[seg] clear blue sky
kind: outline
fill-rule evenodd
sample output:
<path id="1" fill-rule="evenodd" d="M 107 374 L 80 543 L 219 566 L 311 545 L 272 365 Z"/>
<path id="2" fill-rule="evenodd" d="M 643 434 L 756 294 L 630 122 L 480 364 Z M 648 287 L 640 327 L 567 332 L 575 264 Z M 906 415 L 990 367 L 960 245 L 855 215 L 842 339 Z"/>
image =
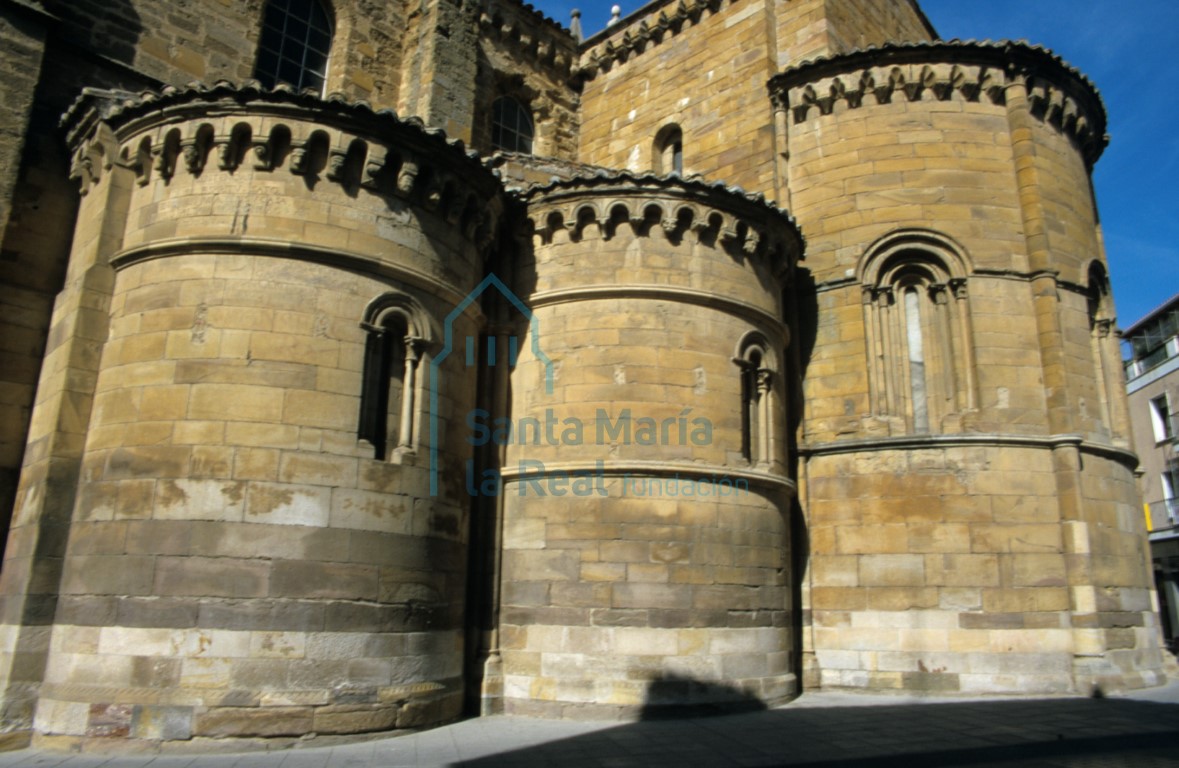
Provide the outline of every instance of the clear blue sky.
<path id="1" fill-rule="evenodd" d="M 924 0 L 921 5 L 943 39 L 1021 39 L 1048 47 L 1087 75 L 1101 91 L 1109 114 L 1110 145 L 1096 167 L 1094 177 L 1120 327 L 1126 327 L 1179 290 L 1179 2 L 1173 0 L 1015 0 Z M 583 30 L 587 36 L 603 28 L 610 15 L 611 0 L 542 0 L 536 7 L 563 25 L 569 25 L 571 8 L 581 7 Z M 643 4 L 634 0 L 621 3 L 623 17 Z"/>

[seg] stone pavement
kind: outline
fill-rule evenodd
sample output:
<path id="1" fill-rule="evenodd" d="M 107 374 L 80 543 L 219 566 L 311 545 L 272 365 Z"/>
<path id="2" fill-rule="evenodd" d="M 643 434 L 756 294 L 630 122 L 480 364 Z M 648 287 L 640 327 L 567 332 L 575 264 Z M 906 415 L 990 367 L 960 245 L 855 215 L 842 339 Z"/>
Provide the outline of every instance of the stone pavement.
<path id="1" fill-rule="evenodd" d="M 228 754 L 73 754 L 33 749 L 0 754 L 0 768 L 394 768 L 403 766 L 607 768 L 664 766 L 712 768 L 733 767 L 869 768 L 957 766 L 1016 766 L 1023 768 L 1179 767 L 1179 681 L 1165 687 L 1110 698 L 990 699 L 911 698 L 822 692 L 808 694 L 778 709 L 723 716 L 653 720 L 630 723 L 554 721 L 502 716 L 474 719 L 412 735 L 379 738 L 329 746 L 315 746 L 315 740 L 281 751 Z"/>

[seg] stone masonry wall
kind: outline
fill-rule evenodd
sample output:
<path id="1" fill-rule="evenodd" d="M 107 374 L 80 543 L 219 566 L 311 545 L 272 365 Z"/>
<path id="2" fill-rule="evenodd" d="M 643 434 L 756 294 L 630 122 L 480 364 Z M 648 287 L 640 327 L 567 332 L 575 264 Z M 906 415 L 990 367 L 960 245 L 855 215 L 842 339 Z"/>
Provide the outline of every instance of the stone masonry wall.
<path id="1" fill-rule="evenodd" d="M 151 0 L 68 0 L 46 0 L 44 7 L 62 19 L 59 34 L 67 41 L 131 67 L 163 83 L 182 85 L 193 81 L 242 80 L 252 76 L 263 13 L 264 0 L 230 3 L 219 0 L 184 0 L 162 3 Z M 339 91 L 354 99 L 363 98 L 379 107 L 396 106 L 405 22 L 402 3 L 373 3 L 365 0 L 338 0 L 330 4 L 336 27 L 325 92 Z"/>
<path id="2" fill-rule="evenodd" d="M 1109 356 L 1089 299 L 1093 265 L 1104 275 L 1086 170 L 1100 152 L 1103 114 L 1088 86 L 1056 60 L 1025 50 L 1010 81 L 987 51 L 952 45 L 898 46 L 880 57 L 857 54 L 801 67 L 813 77 L 794 80 L 780 97 L 790 183 L 783 191 L 808 234 L 808 266 L 818 286 L 816 333 L 805 376 L 804 504 L 811 533 L 807 596 L 814 631 L 805 633 L 811 679 L 824 685 L 974 691 L 1058 691 L 1148 685 L 1160 679 L 1132 475 L 1119 392 L 1109 393 Z M 914 410 L 919 398 L 928 398 L 928 424 Z M 920 308 L 905 330 L 897 318 Z M 912 345 L 925 345 L 917 368 Z"/>
<path id="3" fill-rule="evenodd" d="M 702 3 L 695 5 L 692 14 L 661 34 L 661 43 L 654 39 L 624 57 L 610 55 L 607 47 L 618 46 L 622 31 L 610 31 L 604 42 L 594 37 L 583 55 L 583 67 L 599 59 L 592 77 L 583 85 L 580 156 L 582 162 L 642 172 L 653 169 L 654 140 L 661 127 L 675 123 L 682 130 L 684 175 L 698 174 L 755 191 L 768 192 L 774 187 L 774 165 L 765 159 L 773 156 L 772 124 L 763 83 L 775 72 L 767 53 L 772 44 L 767 34 L 767 4 L 761 0 L 740 0 L 707 11 Z M 677 73 L 669 84 L 668 71 Z M 674 8 L 667 8 L 666 15 L 674 16 Z M 716 51 L 733 53 L 719 58 Z"/>
<path id="4" fill-rule="evenodd" d="M 15 491 L 39 363 L 44 350 L 41 318 L 48 312 L 43 294 L 31 289 L 25 268 L 17 268 L 15 252 L 0 248 L 0 279 L 6 287 L 0 300 L 0 339 L 0 442 L 0 530 L 5 530 Z M 0 95 L 0 166 L 9 170 L 0 181 L 0 244 L 6 239 L 12 219 L 13 198 L 26 141 L 26 134 L 34 109 L 34 96 L 44 51 L 45 21 L 35 14 L 17 7 L 5 6 L 0 13 L 0 66 L 6 74 Z M 18 228 L 22 223 L 18 218 L 14 224 Z"/>
<path id="5" fill-rule="evenodd" d="M 580 713 L 635 716 L 669 706 L 713 706 L 780 701 L 797 691 L 789 626 L 792 610 L 788 577 L 790 484 L 784 476 L 784 435 L 766 435 L 761 455 L 742 454 L 744 375 L 735 361 L 744 340 L 756 336 L 768 356 L 757 363 L 765 380 L 763 429 L 780 423 L 786 389 L 781 357 L 786 345 L 775 272 L 789 268 L 790 243 L 775 225 L 684 200 L 680 189 L 647 183 L 639 196 L 595 177 L 601 190 L 561 182 L 532 194 L 530 216 L 540 231 L 534 239 L 535 260 L 523 259 L 519 281 L 536 315 L 539 347 L 555 366 L 553 392 L 544 391 L 545 364 L 529 344 L 513 376 L 513 419 L 554 417 L 585 427 L 580 441 L 515 442 L 506 447 L 501 635 L 504 707 L 508 712 L 571 716 Z M 581 494 L 547 494 L 537 472 L 573 472 L 596 486 Z M 663 425 L 664 437 L 639 434 L 644 420 Z M 620 420 L 631 433 L 607 433 Z M 692 435 L 704 419 L 710 434 Z"/>
<path id="6" fill-rule="evenodd" d="M 53 633 L 41 650 L 44 673 L 35 728 L 43 737 L 181 739 L 197 736 L 272 736 L 412 727 L 455 717 L 461 704 L 467 509 L 458 466 L 469 451 L 447 414 L 472 408 L 475 388 L 459 356 L 440 359 L 440 324 L 479 277 L 477 244 L 490 236 L 497 185 L 490 175 L 444 140 L 360 107 L 218 85 L 121 103 L 119 136 L 84 103 L 71 116 L 77 142 L 74 170 L 85 195 L 72 267 L 106 292 L 99 301 L 62 294 L 59 311 L 81 304 L 81 320 L 61 329 L 66 343 L 92 370 L 93 416 L 85 393 L 71 394 L 58 365 L 47 365 L 34 434 L 84 453 L 72 471 L 79 497 L 71 512 L 42 500 L 58 490 L 36 462 L 27 466 L 4 578 L 14 598 L 35 593 L 47 554 L 24 532 L 68 531 Z M 365 306 L 389 296 L 406 311 L 418 363 L 402 377 L 411 420 L 398 451 L 384 459 L 356 437 L 365 344 Z M 481 318 L 470 312 L 454 318 L 454 332 L 472 336 Z M 16 671 L 19 653 L 4 673 L 36 687 L 35 669 Z M 3 631 L 17 640 L 30 633 L 17 615 Z M 436 455 L 444 480 L 433 494 L 429 461 Z M 436 400 L 437 429 L 423 417 L 428 400 Z M 40 424 L 62 410 L 80 419 Z M 155 104 L 170 101 L 166 119 Z"/>
<path id="7" fill-rule="evenodd" d="M 515 98 L 531 109 L 535 129 L 533 155 L 569 161 L 576 159 L 579 130 L 578 95 L 573 84 L 573 72 L 577 62 L 577 44 L 566 30 L 540 14 L 512 3 L 496 3 L 480 16 L 480 47 L 476 103 L 471 119 L 472 145 L 490 155 L 491 116 L 493 100 L 503 95 Z"/>

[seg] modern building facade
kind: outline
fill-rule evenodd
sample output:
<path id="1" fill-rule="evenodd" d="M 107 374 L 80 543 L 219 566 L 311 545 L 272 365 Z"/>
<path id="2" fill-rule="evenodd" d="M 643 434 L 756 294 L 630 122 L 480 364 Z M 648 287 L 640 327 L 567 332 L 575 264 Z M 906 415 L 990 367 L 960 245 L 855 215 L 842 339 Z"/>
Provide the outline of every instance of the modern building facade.
<path id="1" fill-rule="evenodd" d="M 806 687 L 977 693 L 1077 693 L 1162 683 L 1162 660 L 1112 307 L 1089 175 L 1105 144 L 1105 113 L 1094 85 L 1052 53 L 1026 44 L 943 41 L 909 0 L 656 0 L 585 40 L 517 2 L 325 0 L 6 2 L 0 6 L 6 72 L 3 202 L 3 501 L 12 511 L 0 590 L 0 688 L 10 741 L 279 737 L 423 727 L 473 711 L 626 718 L 656 709 L 782 703 Z"/>
<path id="2" fill-rule="evenodd" d="M 1163 632 L 1168 643 L 1174 644 L 1179 632 L 1179 457 L 1175 454 L 1177 415 L 1179 407 L 1179 327 L 1179 296 L 1175 296 L 1124 330 L 1122 336 L 1126 354 L 1127 390 L 1136 449 L 1141 461 L 1141 485 Z"/>

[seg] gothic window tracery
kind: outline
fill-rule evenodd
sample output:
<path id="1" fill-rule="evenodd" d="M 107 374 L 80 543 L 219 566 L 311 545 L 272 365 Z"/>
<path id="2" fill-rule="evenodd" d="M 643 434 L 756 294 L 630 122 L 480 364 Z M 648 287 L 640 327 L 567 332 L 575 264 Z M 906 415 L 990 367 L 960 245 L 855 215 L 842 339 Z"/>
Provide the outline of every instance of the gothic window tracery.
<path id="1" fill-rule="evenodd" d="M 279 83 L 286 83 L 299 90 L 310 88 L 322 92 L 325 80 L 333 33 L 333 26 L 330 13 L 321 0 L 269 0 L 265 7 L 258 54 L 253 76 L 267 87 L 273 87 Z"/>

